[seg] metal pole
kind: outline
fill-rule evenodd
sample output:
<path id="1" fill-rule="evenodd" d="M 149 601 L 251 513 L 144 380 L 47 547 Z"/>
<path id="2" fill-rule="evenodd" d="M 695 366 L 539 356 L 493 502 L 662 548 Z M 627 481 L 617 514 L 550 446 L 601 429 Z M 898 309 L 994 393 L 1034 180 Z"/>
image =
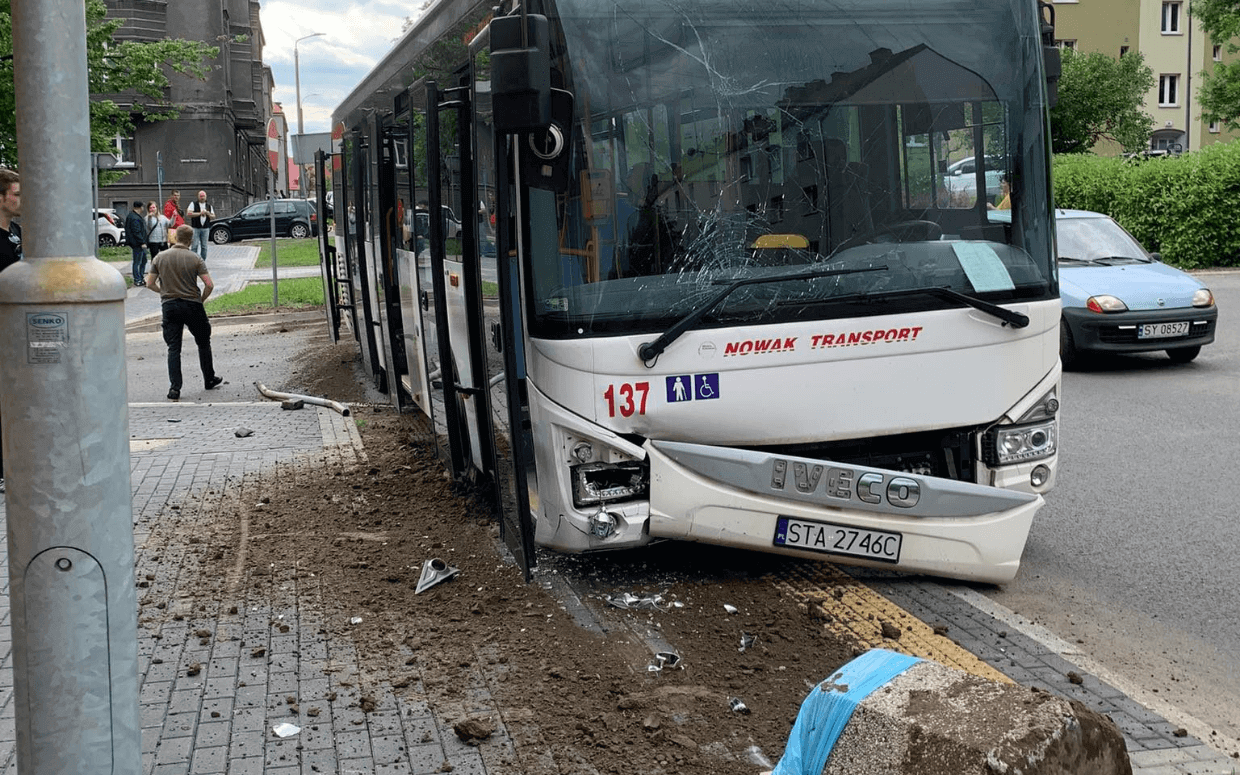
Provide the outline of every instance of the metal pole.
<path id="1" fill-rule="evenodd" d="M 297 116 L 297 125 L 298 135 L 303 134 L 303 117 L 300 90 L 299 65 L 298 49 L 297 44 L 300 40 L 295 43 L 294 49 L 295 71 L 295 85 Z M 299 197 L 304 197 L 303 189 L 302 176 L 303 171 L 300 165 L 298 165 L 299 178 L 298 179 L 298 193 Z"/>
<path id="2" fill-rule="evenodd" d="M 271 254 L 271 261 L 273 284 L 273 308 L 278 308 L 278 284 L 275 209 L 274 184 L 274 169 L 269 174 L 273 183 L 269 186 L 270 216 Z"/>
<path id="3" fill-rule="evenodd" d="M 85 177 L 92 176 L 85 16 L 81 0 L 24 0 L 11 8 L 17 137 L 23 180 L 24 259 L 0 274 L 0 408 L 6 457 L 7 515 L 17 768 L 24 775 L 131 773 L 142 771 L 138 702 L 137 605 L 135 592 L 124 324 L 125 283 L 120 273 L 92 257 L 91 232 L 81 220 L 63 216 L 90 208 Z"/>
<path id="4" fill-rule="evenodd" d="M 298 143 L 302 142 L 300 136 L 304 133 L 304 129 L 300 91 L 299 66 L 298 44 L 303 40 L 325 35 L 325 33 L 313 33 L 297 39 L 294 44 L 295 82 L 297 122 Z M 304 165 L 297 161 L 299 175 L 298 182 L 298 194 L 300 198 L 305 198 L 304 179 Z M 301 150 L 299 146 L 297 155 L 301 156 Z"/>

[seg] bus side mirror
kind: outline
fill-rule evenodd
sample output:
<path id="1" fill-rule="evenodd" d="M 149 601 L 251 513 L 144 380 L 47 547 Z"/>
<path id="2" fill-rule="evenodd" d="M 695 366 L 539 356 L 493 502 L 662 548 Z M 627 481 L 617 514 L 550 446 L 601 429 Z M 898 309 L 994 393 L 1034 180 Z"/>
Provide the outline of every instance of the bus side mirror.
<path id="1" fill-rule="evenodd" d="M 542 15 L 529 14 L 494 18 L 490 23 L 491 65 L 491 95 L 495 129 L 502 132 L 523 132 L 545 127 L 552 122 L 550 47 L 549 21 Z M 528 22 L 524 41 L 522 34 L 522 19 Z"/>
<path id="2" fill-rule="evenodd" d="M 1060 49 L 1056 46 L 1044 46 L 1043 49 L 1045 74 L 1047 83 L 1047 108 L 1053 108 L 1057 103 L 1057 97 L 1058 85 L 1062 70 Z"/>

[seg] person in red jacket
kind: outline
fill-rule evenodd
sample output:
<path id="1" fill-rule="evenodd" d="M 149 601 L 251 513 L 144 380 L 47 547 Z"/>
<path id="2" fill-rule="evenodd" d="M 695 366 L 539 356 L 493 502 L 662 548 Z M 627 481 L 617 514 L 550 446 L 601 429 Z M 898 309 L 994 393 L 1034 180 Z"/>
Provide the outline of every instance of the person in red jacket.
<path id="1" fill-rule="evenodd" d="M 179 226 L 185 224 L 183 211 L 179 204 L 180 196 L 180 191 L 173 190 L 169 198 L 165 203 L 163 209 L 164 214 L 171 222 L 168 227 L 170 232 Z"/>

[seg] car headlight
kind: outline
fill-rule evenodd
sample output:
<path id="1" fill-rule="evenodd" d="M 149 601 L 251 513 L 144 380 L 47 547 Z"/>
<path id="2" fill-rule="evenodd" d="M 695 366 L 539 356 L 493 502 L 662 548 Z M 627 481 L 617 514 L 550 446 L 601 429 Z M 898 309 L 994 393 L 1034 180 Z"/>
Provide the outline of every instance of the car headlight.
<path id="1" fill-rule="evenodd" d="M 1025 462 L 1046 458 L 1055 454 L 1057 450 L 1057 421 L 1053 420 L 1018 426 L 1000 426 L 990 429 L 983 435 L 982 452 L 983 461 L 989 465 L 994 466 Z"/>
<path id="2" fill-rule="evenodd" d="M 1111 313 L 1127 311 L 1127 308 L 1123 301 L 1111 295 L 1099 295 L 1097 296 L 1091 296 L 1086 303 L 1086 307 L 1091 311 L 1097 313 Z"/>
<path id="3" fill-rule="evenodd" d="M 1212 293 L 1209 289 L 1203 288 L 1196 291 L 1192 298 L 1192 307 L 1207 307 L 1214 306 L 1215 302 Z"/>
<path id="4" fill-rule="evenodd" d="M 649 489 L 649 470 L 645 461 L 622 461 L 611 463 L 589 463 L 570 467 L 574 506 L 579 507 L 647 498 Z"/>

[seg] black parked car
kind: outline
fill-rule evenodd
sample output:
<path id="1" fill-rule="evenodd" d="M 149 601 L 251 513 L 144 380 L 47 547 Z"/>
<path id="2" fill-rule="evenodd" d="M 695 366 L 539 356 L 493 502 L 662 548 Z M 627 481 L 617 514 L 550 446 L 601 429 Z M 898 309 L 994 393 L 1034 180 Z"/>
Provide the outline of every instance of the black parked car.
<path id="1" fill-rule="evenodd" d="M 224 244 L 236 240 L 267 237 L 271 235 L 271 213 L 272 201 L 263 201 L 248 206 L 230 217 L 217 219 L 212 224 L 209 232 L 211 241 L 217 244 Z M 274 201 L 275 213 L 275 235 L 300 239 L 317 235 L 319 226 L 317 213 L 312 202 L 305 199 L 278 199 Z"/>

